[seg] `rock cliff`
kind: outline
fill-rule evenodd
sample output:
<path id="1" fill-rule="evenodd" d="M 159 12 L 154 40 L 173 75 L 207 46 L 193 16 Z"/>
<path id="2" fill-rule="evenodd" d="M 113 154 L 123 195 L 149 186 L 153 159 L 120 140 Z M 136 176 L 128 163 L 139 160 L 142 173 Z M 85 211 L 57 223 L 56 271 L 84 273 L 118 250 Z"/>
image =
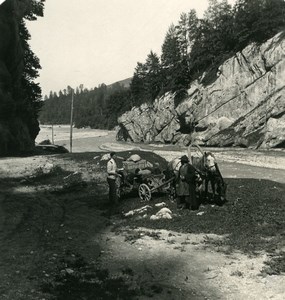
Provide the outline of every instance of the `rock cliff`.
<path id="1" fill-rule="evenodd" d="M 285 147 L 285 33 L 281 32 L 261 45 L 251 44 L 220 65 L 215 78 L 211 84 L 206 85 L 202 83 L 205 75 L 191 83 L 186 99 L 175 108 L 174 101 L 174 95 L 169 93 L 158 99 L 152 104 L 144 104 L 125 113 L 119 119 L 118 139 L 128 139 L 134 142 L 146 142 L 181 143 L 188 144 L 190 140 L 194 140 L 201 145 L 212 146 L 237 146 L 261 148 Z"/>
<path id="2" fill-rule="evenodd" d="M 21 89 L 21 79 L 24 66 L 24 55 L 19 34 L 19 22 L 31 6 L 31 0 L 6 0 L 0 7 L 0 155 L 6 155 L 29 150 L 34 146 L 34 140 L 39 130 L 38 122 L 35 117 L 32 121 L 23 111 L 24 101 L 20 97 L 16 97 L 17 92 Z"/>

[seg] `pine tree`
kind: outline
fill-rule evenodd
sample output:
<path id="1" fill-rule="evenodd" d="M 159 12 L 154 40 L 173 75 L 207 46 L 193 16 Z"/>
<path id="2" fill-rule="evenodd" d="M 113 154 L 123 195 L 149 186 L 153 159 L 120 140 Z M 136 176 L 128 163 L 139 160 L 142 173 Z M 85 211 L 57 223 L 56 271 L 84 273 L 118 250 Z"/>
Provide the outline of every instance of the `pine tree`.
<path id="1" fill-rule="evenodd" d="M 132 97 L 133 106 L 137 106 L 141 104 L 146 101 L 147 101 L 146 92 L 146 82 L 145 82 L 147 71 L 147 67 L 142 63 L 138 62 L 136 67 L 134 73 L 130 86 Z"/>
<path id="2" fill-rule="evenodd" d="M 240 50 L 245 47 L 248 43 L 253 42 L 262 42 L 271 37 L 279 31 L 283 29 L 284 31 L 285 23 L 285 0 L 238 0 L 234 8 L 235 10 L 235 34 L 238 39 L 235 49 Z"/>
<path id="3" fill-rule="evenodd" d="M 20 87 L 14 89 L 14 97 L 19 103 L 22 102 L 22 105 L 18 105 L 17 110 L 28 126 L 30 134 L 32 139 L 35 139 L 38 133 L 37 119 L 40 109 L 42 105 L 41 98 L 41 89 L 38 83 L 34 81 L 39 75 L 38 70 L 41 69 L 40 63 L 38 58 L 33 52 L 30 47 L 29 42 L 31 37 L 28 31 L 24 20 L 35 21 L 38 17 L 43 15 L 44 4 L 45 0 L 35 1 L 37 0 L 31 0 L 31 7 L 19 24 L 19 29 L 20 39 L 23 51 L 24 69 L 22 74 L 21 85 Z"/>
<path id="4" fill-rule="evenodd" d="M 148 55 L 145 64 L 145 68 L 146 72 L 145 77 L 145 88 L 146 96 L 148 100 L 148 102 L 152 103 L 155 99 L 159 93 L 161 88 L 161 69 L 160 60 L 157 54 L 151 51 Z"/>
<path id="5" fill-rule="evenodd" d="M 176 29 L 176 27 L 172 24 L 169 28 L 162 46 L 161 64 L 162 66 L 164 79 L 163 84 L 163 88 L 162 92 L 171 91 L 175 92 L 182 90 L 184 91 L 187 87 L 189 83 L 189 70 L 186 58 L 183 55 L 180 47 L 178 35 Z"/>

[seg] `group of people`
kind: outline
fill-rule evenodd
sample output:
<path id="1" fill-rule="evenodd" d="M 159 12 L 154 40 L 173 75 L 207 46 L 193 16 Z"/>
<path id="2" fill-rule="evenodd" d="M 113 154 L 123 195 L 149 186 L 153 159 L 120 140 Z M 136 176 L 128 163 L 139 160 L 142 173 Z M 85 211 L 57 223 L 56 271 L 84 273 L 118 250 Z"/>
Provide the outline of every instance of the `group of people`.
<path id="1" fill-rule="evenodd" d="M 177 206 L 178 209 L 197 209 L 196 184 L 196 169 L 189 162 L 189 158 L 185 155 L 181 157 L 181 166 L 178 172 L 176 182 Z M 117 185 L 117 178 L 122 176 L 118 172 L 116 161 L 116 153 L 111 151 L 109 160 L 107 163 L 107 180 L 109 187 L 109 198 L 110 204 L 118 204 Z"/>

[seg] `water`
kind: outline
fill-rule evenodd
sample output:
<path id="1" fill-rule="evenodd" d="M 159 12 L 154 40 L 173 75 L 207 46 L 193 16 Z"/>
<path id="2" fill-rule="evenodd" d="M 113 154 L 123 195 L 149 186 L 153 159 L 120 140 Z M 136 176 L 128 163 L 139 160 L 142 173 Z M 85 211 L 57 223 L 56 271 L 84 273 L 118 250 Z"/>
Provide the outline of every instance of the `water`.
<path id="1" fill-rule="evenodd" d="M 85 128 L 78 129 L 73 127 L 72 142 L 72 152 L 87 152 L 100 151 L 99 146 L 104 143 L 109 142 L 115 142 L 115 132 L 113 131 Z M 70 150 L 70 125 L 53 125 L 53 131 L 51 125 L 40 125 L 40 131 L 36 139 L 36 143 L 39 143 L 44 140 L 53 140 L 54 144 L 63 146 Z"/>

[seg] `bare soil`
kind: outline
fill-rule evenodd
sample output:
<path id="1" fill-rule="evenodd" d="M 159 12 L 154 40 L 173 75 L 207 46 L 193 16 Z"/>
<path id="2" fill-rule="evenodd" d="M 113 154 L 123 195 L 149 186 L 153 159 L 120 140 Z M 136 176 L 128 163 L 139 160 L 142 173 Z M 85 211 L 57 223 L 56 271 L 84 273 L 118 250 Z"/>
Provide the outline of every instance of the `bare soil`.
<path id="1" fill-rule="evenodd" d="M 228 202 L 224 204 L 203 202 L 198 211 L 178 211 L 174 202 L 164 194 L 155 195 L 145 216 L 138 214 L 128 218 L 124 217 L 124 213 L 143 206 L 136 194 L 122 199 L 117 208 L 108 205 L 105 163 L 98 160 L 103 152 L 69 154 L 0 159 L 0 238 L 1 242 L 0 255 L 0 299 L 7 299 L 150 299 L 285 299 L 285 223 L 284 174 L 282 169 L 260 167 L 223 161 L 220 167 L 229 185 Z M 163 201 L 172 212 L 173 219 L 152 221 L 148 218 L 159 210 L 155 205 Z M 162 168 L 166 166 L 166 161 L 152 152 L 125 151 L 117 154 L 123 158 L 135 152 L 153 162 L 159 162 Z"/>

